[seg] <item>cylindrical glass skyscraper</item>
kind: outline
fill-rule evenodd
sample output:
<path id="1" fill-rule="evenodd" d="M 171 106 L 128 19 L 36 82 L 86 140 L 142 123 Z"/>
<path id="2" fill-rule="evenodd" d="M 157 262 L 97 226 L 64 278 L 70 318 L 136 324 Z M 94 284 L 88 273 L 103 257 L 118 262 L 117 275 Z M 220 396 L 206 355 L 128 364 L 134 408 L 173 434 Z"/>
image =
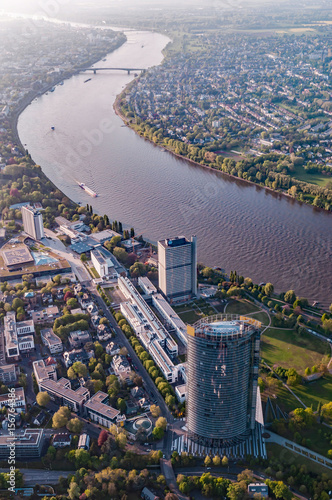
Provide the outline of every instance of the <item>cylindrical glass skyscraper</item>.
<path id="1" fill-rule="evenodd" d="M 190 438 L 206 446 L 221 447 L 235 444 L 246 438 L 255 427 L 256 400 L 259 363 L 260 329 L 261 324 L 253 319 L 235 315 L 219 315 L 204 318 L 188 328 L 188 375 L 187 422 L 188 434 Z"/>

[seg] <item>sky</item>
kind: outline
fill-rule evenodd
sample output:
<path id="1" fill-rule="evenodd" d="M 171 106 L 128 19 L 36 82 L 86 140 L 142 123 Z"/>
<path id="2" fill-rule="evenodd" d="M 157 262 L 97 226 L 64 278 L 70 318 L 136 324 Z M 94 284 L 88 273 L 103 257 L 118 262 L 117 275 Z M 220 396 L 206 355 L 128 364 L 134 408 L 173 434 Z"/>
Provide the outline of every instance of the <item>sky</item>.
<path id="1" fill-rule="evenodd" d="M 179 7 L 202 6 L 213 6 L 227 4 L 228 6 L 241 3 L 243 5 L 253 3 L 257 4 L 268 0 L 0 0 L 0 9 L 11 12 L 15 12 L 34 13 L 41 10 L 65 10 L 69 8 L 72 10 L 75 5 L 78 7 L 114 7 L 118 8 L 122 6 L 125 8 L 129 6 L 134 7 L 146 6 L 159 7 L 163 6 L 168 7 L 175 6 Z"/>

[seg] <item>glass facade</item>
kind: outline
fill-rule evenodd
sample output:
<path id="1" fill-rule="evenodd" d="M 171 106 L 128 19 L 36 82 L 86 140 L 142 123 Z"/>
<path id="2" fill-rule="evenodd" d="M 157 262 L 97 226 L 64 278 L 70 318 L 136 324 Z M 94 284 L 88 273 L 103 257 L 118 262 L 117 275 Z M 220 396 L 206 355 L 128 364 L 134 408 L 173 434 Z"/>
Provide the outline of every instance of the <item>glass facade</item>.
<path id="1" fill-rule="evenodd" d="M 225 315 L 204 318 L 188 329 L 188 389 L 187 412 L 187 425 L 189 437 L 207 446 L 227 446 L 238 442 L 247 437 L 255 425 L 255 415 L 259 359 L 260 323 L 249 318 Z"/>

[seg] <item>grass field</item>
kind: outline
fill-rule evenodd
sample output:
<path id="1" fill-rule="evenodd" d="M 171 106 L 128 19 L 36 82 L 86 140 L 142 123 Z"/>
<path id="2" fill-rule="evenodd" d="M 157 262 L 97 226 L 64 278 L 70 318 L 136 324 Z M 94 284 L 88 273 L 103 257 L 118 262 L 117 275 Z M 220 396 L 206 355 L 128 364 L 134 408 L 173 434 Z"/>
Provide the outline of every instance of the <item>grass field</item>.
<path id="1" fill-rule="evenodd" d="M 249 302 L 248 302 L 241 300 L 233 300 L 227 304 L 226 313 L 231 314 L 237 314 L 244 315 L 260 311 L 259 307 Z"/>
<path id="2" fill-rule="evenodd" d="M 315 410 L 319 401 L 323 404 L 332 401 L 332 375 L 325 375 L 324 377 L 316 381 L 311 382 L 306 384 L 297 386 L 294 388 L 294 392 L 307 406 L 311 406 L 312 403 Z"/>
<path id="3" fill-rule="evenodd" d="M 261 322 L 264 325 L 269 325 L 269 317 L 267 313 L 263 311 L 260 312 L 252 314 L 251 315 L 252 318 L 257 320 Z"/>
<path id="4" fill-rule="evenodd" d="M 261 344 L 261 357 L 271 366 L 281 366 L 285 368 L 295 368 L 300 374 L 304 374 L 305 367 L 310 367 L 321 362 L 323 357 L 330 354 L 330 349 L 327 343 L 309 334 L 304 334 L 300 335 L 293 331 L 280 329 L 273 329 L 269 328 L 264 333 Z"/>
<path id="5" fill-rule="evenodd" d="M 202 316 L 197 314 L 194 310 L 186 312 L 178 313 L 181 319 L 186 323 L 192 324 L 199 320 Z"/>
<path id="6" fill-rule="evenodd" d="M 290 175 L 293 177 L 301 181 L 313 184 L 320 186 L 324 186 L 330 181 L 332 181 L 332 177 L 330 176 L 323 176 L 325 175 L 319 173 L 311 174 L 305 171 L 303 167 L 304 166 L 296 166 L 294 172 Z"/>

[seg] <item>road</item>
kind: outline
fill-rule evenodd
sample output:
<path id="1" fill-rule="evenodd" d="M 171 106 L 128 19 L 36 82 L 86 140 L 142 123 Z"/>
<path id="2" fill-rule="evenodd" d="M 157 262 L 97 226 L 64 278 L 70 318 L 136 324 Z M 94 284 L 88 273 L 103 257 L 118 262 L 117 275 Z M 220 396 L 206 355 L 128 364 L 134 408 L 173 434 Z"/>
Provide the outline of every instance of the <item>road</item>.
<path id="1" fill-rule="evenodd" d="M 146 371 L 127 338 L 124 334 L 106 305 L 91 281 L 88 288 L 93 298 L 101 309 L 103 310 L 106 317 L 109 321 L 116 334 L 116 341 L 127 348 L 129 354 L 134 364 L 137 368 L 136 372 L 142 377 L 145 388 L 150 396 L 157 401 L 158 406 L 161 408 L 162 412 L 170 424 L 174 422 L 174 418 L 156 387 L 150 376 Z"/>
<path id="2" fill-rule="evenodd" d="M 47 247 L 48 247 L 55 253 L 68 261 L 72 268 L 73 273 L 75 274 L 80 282 L 90 281 L 91 277 L 88 272 L 85 268 L 79 257 L 72 252 L 61 242 L 57 236 L 57 234 L 50 230 L 45 228 L 44 230 L 47 237 L 42 239 L 41 242 Z"/>
<path id="3" fill-rule="evenodd" d="M 20 469 L 24 476 L 24 482 L 25 486 L 34 486 L 37 484 L 49 485 L 58 483 L 60 477 L 66 477 L 72 472 L 70 471 L 52 471 L 36 469 Z M 0 471 L 2 473 L 8 473 L 8 469 L 1 468 Z M 77 471 L 72 471 L 74 473 Z"/>

